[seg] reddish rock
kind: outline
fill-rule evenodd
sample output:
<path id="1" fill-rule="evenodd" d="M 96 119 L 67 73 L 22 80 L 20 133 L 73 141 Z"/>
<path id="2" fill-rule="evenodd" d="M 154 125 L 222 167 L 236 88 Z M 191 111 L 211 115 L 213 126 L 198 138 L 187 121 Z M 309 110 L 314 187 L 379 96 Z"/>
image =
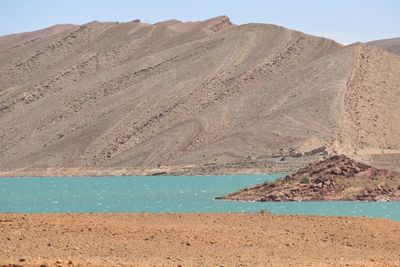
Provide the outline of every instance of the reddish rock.
<path id="1" fill-rule="evenodd" d="M 218 198 L 219 199 L 251 201 L 300 201 L 333 200 L 385 201 L 400 201 L 400 173 L 384 170 L 377 169 L 362 163 L 357 162 L 343 155 L 335 156 L 323 161 L 311 163 L 297 172 L 275 181 L 269 182 L 249 188 Z"/>

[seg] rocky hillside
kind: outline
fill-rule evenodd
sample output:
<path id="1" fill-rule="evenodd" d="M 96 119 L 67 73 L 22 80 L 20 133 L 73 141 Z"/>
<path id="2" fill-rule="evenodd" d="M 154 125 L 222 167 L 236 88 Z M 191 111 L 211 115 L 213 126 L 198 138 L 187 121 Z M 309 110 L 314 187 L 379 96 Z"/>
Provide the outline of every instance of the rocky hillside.
<path id="1" fill-rule="evenodd" d="M 5 36 L 0 36 L 0 51 L 6 53 L 9 49 L 13 49 L 28 45 L 39 40 L 43 38 L 47 38 L 57 34 L 78 29 L 79 27 L 78 25 L 66 24 L 61 25 L 56 25 L 51 27 L 36 31 L 9 35 Z"/>
<path id="2" fill-rule="evenodd" d="M 400 128 L 394 122 L 398 116 L 396 112 L 399 102 L 400 59 L 380 50 L 360 45 L 344 47 L 331 40 L 312 36 L 273 25 L 259 24 L 233 25 L 227 17 L 223 16 L 200 22 L 183 22 L 172 20 L 150 25 L 137 20 L 126 23 L 110 23 L 94 22 L 80 26 L 68 25 L 26 34 L 0 37 L 0 169 L 31 168 L 113 167 L 112 168 L 222 164 L 267 158 L 283 150 L 303 153 L 324 146 L 331 152 L 342 152 L 350 155 L 366 149 L 400 149 Z"/>
<path id="3" fill-rule="evenodd" d="M 400 38 L 394 38 L 390 39 L 386 39 L 374 41 L 367 43 L 369 45 L 375 46 L 382 49 L 395 54 L 400 55 Z"/>
<path id="4" fill-rule="evenodd" d="M 381 50 L 372 47 L 364 46 L 356 46 L 357 56 L 357 60 L 347 84 L 344 101 L 344 108 L 345 116 L 344 131 L 346 136 L 351 143 L 351 148 L 356 149 L 376 148 L 385 149 L 400 149 L 400 139 L 398 135 L 400 131 L 400 125 L 397 123 L 400 119 L 400 113 L 395 111 L 400 109 L 400 81 L 399 77 L 400 71 L 400 57 L 394 56 Z"/>
<path id="5" fill-rule="evenodd" d="M 246 189 L 218 198 L 218 199 L 251 201 L 306 201 L 329 200 L 349 200 L 372 201 L 400 201 L 400 173 L 377 169 L 361 163 L 356 162 L 342 155 L 340 156 L 335 156 L 324 161 L 311 163 L 297 172 L 275 181 L 269 182 Z"/>

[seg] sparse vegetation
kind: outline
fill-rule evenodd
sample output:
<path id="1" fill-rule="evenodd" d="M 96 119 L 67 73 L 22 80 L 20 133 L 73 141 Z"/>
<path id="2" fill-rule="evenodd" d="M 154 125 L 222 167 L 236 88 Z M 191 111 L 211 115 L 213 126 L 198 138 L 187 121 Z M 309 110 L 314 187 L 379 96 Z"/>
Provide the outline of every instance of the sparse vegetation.
<path id="1" fill-rule="evenodd" d="M 301 178 L 300 183 L 303 184 L 308 184 L 310 182 L 309 177 L 305 176 Z"/>
<path id="2" fill-rule="evenodd" d="M 266 209 L 261 209 L 258 213 L 261 215 L 272 215 L 272 212 Z"/>

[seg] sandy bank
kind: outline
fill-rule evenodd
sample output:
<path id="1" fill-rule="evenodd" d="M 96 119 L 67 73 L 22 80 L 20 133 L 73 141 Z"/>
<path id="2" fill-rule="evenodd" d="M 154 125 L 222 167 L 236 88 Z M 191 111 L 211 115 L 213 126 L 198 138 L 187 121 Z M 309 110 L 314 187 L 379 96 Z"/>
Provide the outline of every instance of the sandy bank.
<path id="1" fill-rule="evenodd" d="M 400 223 L 381 219 L 299 216 L 282 216 L 238 214 L 189 214 L 185 215 L 171 214 L 148 214 L 92 214 L 26 215 L 0 214 L 0 266 L 15 264 L 26 266 L 38 266 L 42 263 L 51 266 L 209 266 L 400 266 Z"/>
<path id="2" fill-rule="evenodd" d="M 76 176 L 137 176 L 160 175 L 226 175 L 251 174 L 274 173 L 291 173 L 313 161 L 322 160 L 317 156 L 305 156 L 301 157 L 289 157 L 282 161 L 273 158 L 227 163 L 217 163 L 198 165 L 177 165 L 153 167 L 136 167 L 127 168 L 105 167 L 99 167 L 95 168 L 91 167 L 39 168 L 22 168 L 0 169 L 0 177 L 53 177 Z"/>

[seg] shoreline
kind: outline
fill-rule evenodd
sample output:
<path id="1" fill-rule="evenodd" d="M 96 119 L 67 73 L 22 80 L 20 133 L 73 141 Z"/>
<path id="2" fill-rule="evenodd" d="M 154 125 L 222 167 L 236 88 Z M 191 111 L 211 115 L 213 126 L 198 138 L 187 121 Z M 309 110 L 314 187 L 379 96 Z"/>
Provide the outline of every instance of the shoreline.
<path id="1" fill-rule="evenodd" d="M 74 177 L 78 176 L 83 177 L 122 176 L 173 176 L 196 175 L 240 175 L 263 174 L 286 173 L 291 173 L 313 161 L 320 160 L 320 157 L 310 156 L 295 158 L 288 158 L 283 162 L 268 160 L 260 160 L 239 162 L 227 163 L 221 163 L 198 165 L 167 166 L 153 167 L 133 167 L 129 168 L 111 167 L 62 167 L 40 168 L 26 168 L 0 169 L 0 178 L 27 177 L 25 178 L 37 177 Z"/>
<path id="2" fill-rule="evenodd" d="M 110 168 L 104 169 L 92 169 L 70 168 L 66 168 L 32 169 L 24 169 L 4 170 L 0 170 L 0 178 L 31 178 L 52 177 L 56 178 L 61 177 L 104 177 L 111 176 L 109 177 L 124 176 L 206 176 L 229 175 L 247 175 L 285 173 L 283 170 L 287 170 L 287 167 L 282 168 L 278 167 L 272 168 L 254 168 L 232 169 L 221 171 L 210 171 L 202 173 L 198 171 L 198 167 L 193 168 L 179 167 L 176 168 L 172 167 L 168 167 L 164 168 L 149 168 L 131 169 L 127 168 L 121 169 Z"/>
<path id="3" fill-rule="evenodd" d="M 124 173 L 114 172 L 110 174 L 99 173 L 93 174 L 88 173 L 70 174 L 70 175 L 62 173 L 53 173 L 47 174 L 47 172 L 40 173 L 34 172 L 30 172 L 32 175 L 16 172 L 10 175 L 5 174 L 0 172 L 0 179 L 17 178 L 78 178 L 83 177 L 87 178 L 110 177 L 137 177 L 160 176 L 160 177 L 167 176 L 229 176 L 234 176 L 257 175 L 276 175 L 274 174 L 283 175 L 288 175 L 282 172 L 264 171 L 255 171 L 241 172 L 241 171 L 225 173 L 195 174 L 187 174 L 163 173 L 163 174 L 142 172 L 140 173 Z"/>
<path id="4" fill-rule="evenodd" d="M 121 213 L 100 214 L 79 213 L 81 214 L 0 214 L 0 239 L 3 245 L 0 251 L 0 266 L 133 266 L 294 266 L 400 266 L 400 222 L 384 219 L 377 219 L 354 217 L 341 217 L 294 215 L 248 214 L 182 214 L 172 213 L 168 214 L 150 213 L 133 214 Z"/>

